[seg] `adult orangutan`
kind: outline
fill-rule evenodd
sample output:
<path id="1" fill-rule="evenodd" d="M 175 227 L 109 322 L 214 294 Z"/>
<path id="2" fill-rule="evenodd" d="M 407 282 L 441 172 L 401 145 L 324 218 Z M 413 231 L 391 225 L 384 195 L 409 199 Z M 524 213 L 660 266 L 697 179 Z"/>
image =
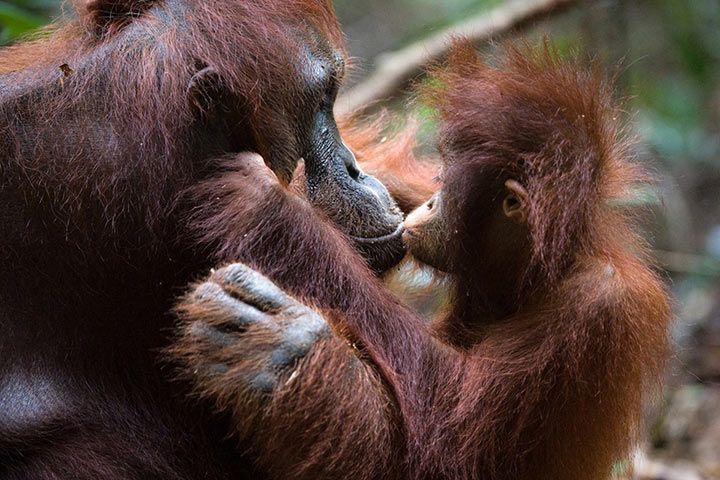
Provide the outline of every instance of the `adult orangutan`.
<path id="1" fill-rule="evenodd" d="M 215 261 L 252 260 L 252 254 L 236 256 L 244 238 L 263 244 L 263 255 L 304 253 L 305 237 L 275 236 L 275 229 L 288 218 L 274 216 L 283 206 L 265 202 L 252 221 L 268 226 L 245 232 L 242 218 L 230 218 L 214 247 L 186 229 L 188 218 L 212 217 L 218 199 L 231 192 L 246 205 L 258 200 L 255 185 L 246 194 L 234 187 L 249 180 L 234 165 L 245 151 L 260 153 L 283 185 L 288 183 L 300 158 L 304 158 L 307 199 L 354 242 L 374 271 L 383 270 L 404 256 L 400 235 L 401 214 L 382 185 L 357 167 L 354 157 L 341 140 L 331 111 L 344 70 L 343 42 L 329 0 L 88 0 L 75 2 L 73 17 L 51 28 L 35 40 L 0 50 L 0 401 L 0 477 L 12 479 L 259 478 L 251 462 L 235 453 L 235 442 L 225 440 L 226 429 L 203 408 L 187 405 L 184 386 L 169 382 L 157 359 L 170 331 L 174 298 Z M 200 200 L 194 187 L 220 175 L 227 181 L 209 196 Z"/>
<path id="2" fill-rule="evenodd" d="M 613 463 L 625 457 L 636 438 L 643 402 L 657 381 L 666 355 L 669 300 L 661 281 L 649 265 L 646 249 L 621 201 L 643 177 L 638 166 L 630 163 L 609 84 L 577 62 L 564 62 L 550 49 L 509 48 L 506 62 L 495 68 L 480 61 L 470 46 L 458 44 L 432 95 L 441 113 L 440 149 L 444 158 L 442 191 L 406 219 L 405 238 L 413 255 L 448 274 L 453 283 L 450 311 L 429 327 L 376 280 L 340 235 L 298 198 L 287 194 L 268 174 L 259 157 L 239 159 L 236 167 L 249 173 L 220 197 L 214 214 L 196 224 L 210 238 L 223 238 L 228 218 L 244 217 L 243 231 L 254 232 L 259 224 L 253 211 L 265 201 L 275 209 L 278 242 L 304 237 L 304 255 L 275 255 L 252 233 L 240 244 L 227 245 L 254 268 L 238 262 L 218 270 L 189 293 L 179 308 L 184 319 L 179 340 L 171 352 L 200 393 L 231 414 L 241 439 L 252 446 L 260 465 L 274 478 L 602 480 L 609 477 Z M 222 175 L 201 188 L 199 196 L 212 195 L 229 182 Z M 248 190 L 252 178 L 255 202 L 243 203 L 231 192 Z M 286 261 L 295 272 L 280 267 Z"/>

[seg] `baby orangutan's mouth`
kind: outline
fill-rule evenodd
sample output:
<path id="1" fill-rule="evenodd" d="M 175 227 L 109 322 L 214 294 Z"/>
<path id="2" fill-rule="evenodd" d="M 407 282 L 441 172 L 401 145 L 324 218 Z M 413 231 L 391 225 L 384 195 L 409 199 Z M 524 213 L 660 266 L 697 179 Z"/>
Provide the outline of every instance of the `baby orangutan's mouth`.
<path id="1" fill-rule="evenodd" d="M 407 242 L 407 241 L 417 237 L 417 235 L 416 231 L 411 228 L 404 228 L 402 233 L 401 234 L 403 240 Z"/>

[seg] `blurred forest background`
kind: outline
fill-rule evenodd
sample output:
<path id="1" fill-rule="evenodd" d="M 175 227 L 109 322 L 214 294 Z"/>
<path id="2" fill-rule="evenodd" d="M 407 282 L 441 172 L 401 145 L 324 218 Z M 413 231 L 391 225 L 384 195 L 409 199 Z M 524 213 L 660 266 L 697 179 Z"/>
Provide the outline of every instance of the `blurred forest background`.
<path id="1" fill-rule="evenodd" d="M 635 461 L 635 478 L 665 480 L 720 479 L 720 0 L 335 0 L 335 4 L 353 56 L 353 70 L 338 109 L 374 102 L 370 110 L 381 106 L 426 120 L 421 131 L 430 136 L 433 130 L 424 107 L 407 101 L 408 83 L 420 76 L 419 62 L 435 51 L 431 38 L 444 35 L 447 29 L 468 27 L 477 36 L 479 48 L 494 49 L 493 40 L 522 37 L 538 40 L 546 33 L 563 51 L 578 50 L 603 60 L 610 69 L 621 64 L 618 97 L 628 98 L 627 107 L 632 113 L 633 126 L 642 140 L 641 157 L 657 170 L 660 180 L 657 190 L 636 200 L 653 213 L 648 215 L 647 231 L 660 265 L 664 268 L 675 299 L 677 320 L 674 327 L 675 354 L 670 367 L 663 402 L 648 412 L 648 439 Z M 60 0 L 0 0 L 0 44 L 15 41 L 61 15 L 62 7 Z M 546 5 L 531 14 L 533 3 Z"/>

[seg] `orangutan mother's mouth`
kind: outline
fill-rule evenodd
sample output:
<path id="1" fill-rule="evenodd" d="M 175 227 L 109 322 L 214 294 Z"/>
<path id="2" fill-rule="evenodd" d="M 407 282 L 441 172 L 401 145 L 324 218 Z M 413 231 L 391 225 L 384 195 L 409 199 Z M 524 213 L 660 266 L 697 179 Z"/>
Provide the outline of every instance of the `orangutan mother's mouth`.
<path id="1" fill-rule="evenodd" d="M 349 236 L 353 241 L 358 243 L 368 245 L 385 243 L 399 238 L 401 237 L 404 230 L 404 224 L 400 223 L 396 229 L 392 232 L 388 234 L 380 236 L 374 237 L 365 237 Z"/>

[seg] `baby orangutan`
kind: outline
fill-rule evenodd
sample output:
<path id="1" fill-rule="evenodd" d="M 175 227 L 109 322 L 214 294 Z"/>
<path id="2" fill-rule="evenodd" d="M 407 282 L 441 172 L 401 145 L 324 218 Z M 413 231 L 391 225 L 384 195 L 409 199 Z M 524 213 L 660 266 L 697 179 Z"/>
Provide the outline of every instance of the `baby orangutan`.
<path id="1" fill-rule="evenodd" d="M 596 71 L 584 70 L 574 62 L 563 63 L 547 45 L 543 51 L 509 48 L 506 70 L 491 68 L 479 62 L 474 51 L 461 43 L 455 45 L 448 69 L 436 71 L 439 86 L 426 91 L 426 97 L 439 108 L 441 120 L 439 147 L 444 161 L 443 188 L 405 219 L 404 243 L 416 259 L 450 275 L 455 286 L 451 313 L 439 324 L 439 331 L 455 345 L 474 345 L 493 321 L 509 319 L 565 302 L 582 292 L 562 291 L 584 275 L 594 276 L 596 281 L 589 290 L 599 294 L 634 285 L 636 277 L 625 278 L 630 284 L 617 283 L 625 274 L 648 273 L 642 240 L 635 235 L 630 216 L 618 203 L 629 196 L 634 185 L 647 179 L 639 167 L 625 160 L 627 146 L 619 129 L 610 89 Z M 617 272 L 634 264 L 639 271 Z M 642 285 L 660 287 L 654 283 Z"/>
<path id="2" fill-rule="evenodd" d="M 183 323 L 180 339 L 173 352 L 199 392 L 231 412 L 244 446 L 258 452 L 261 464 L 273 478 L 553 480 L 600 480 L 608 478 L 613 464 L 627 456 L 637 436 L 644 402 L 658 382 L 667 353 L 667 334 L 670 311 L 668 295 L 648 259 L 647 250 L 622 202 L 644 176 L 629 160 L 609 85 L 577 62 L 563 62 L 552 49 L 508 48 L 505 62 L 497 68 L 483 63 L 469 45 L 458 44 L 429 95 L 441 113 L 440 148 L 444 163 L 441 191 L 406 218 L 404 238 L 413 256 L 449 274 L 453 284 L 449 312 L 429 327 L 374 278 L 342 237 L 311 208 L 259 174 L 248 174 L 244 191 L 254 186 L 279 218 L 275 236 L 293 238 L 297 222 L 323 255 L 303 255 L 299 245 L 267 255 L 268 262 L 252 265 L 270 278 L 238 263 L 215 272 L 182 303 Z M 299 276 L 277 274 L 271 262 L 287 262 L 283 268 L 306 269 L 305 283 L 288 283 Z M 236 208 L 262 208 L 260 199 Z M 252 425 L 255 437 L 242 434 Z M 258 248 L 250 239 L 243 249 Z"/>

